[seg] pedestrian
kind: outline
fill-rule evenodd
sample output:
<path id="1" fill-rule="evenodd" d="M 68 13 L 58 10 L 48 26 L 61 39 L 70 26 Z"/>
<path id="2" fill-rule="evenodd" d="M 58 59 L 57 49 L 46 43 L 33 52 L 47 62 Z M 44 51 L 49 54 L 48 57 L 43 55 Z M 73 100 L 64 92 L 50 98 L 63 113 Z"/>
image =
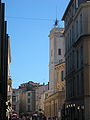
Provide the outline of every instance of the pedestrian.
<path id="1" fill-rule="evenodd" d="M 44 116 L 42 116 L 42 120 L 46 120 L 46 117 Z"/>
<path id="2" fill-rule="evenodd" d="M 25 120 L 30 120 L 28 116 L 27 116 Z"/>
<path id="3" fill-rule="evenodd" d="M 44 116 L 44 120 L 46 120 L 46 116 Z"/>
<path id="4" fill-rule="evenodd" d="M 11 115 L 9 119 L 9 120 L 13 120 L 11 118 Z"/>
<path id="5" fill-rule="evenodd" d="M 24 117 L 23 115 L 22 120 L 25 120 L 25 116 Z"/>

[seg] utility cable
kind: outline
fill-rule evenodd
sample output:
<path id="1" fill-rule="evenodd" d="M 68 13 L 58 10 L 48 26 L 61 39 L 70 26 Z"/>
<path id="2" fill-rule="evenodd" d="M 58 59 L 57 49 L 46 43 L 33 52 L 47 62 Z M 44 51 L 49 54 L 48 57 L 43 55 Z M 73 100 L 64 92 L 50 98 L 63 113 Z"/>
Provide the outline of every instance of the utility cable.
<path id="1" fill-rule="evenodd" d="M 35 18 L 23 17 L 16 17 L 10 16 L 6 16 L 6 18 L 15 19 L 28 20 L 34 20 L 47 21 L 55 21 L 55 19 L 51 19 L 43 18 Z"/>

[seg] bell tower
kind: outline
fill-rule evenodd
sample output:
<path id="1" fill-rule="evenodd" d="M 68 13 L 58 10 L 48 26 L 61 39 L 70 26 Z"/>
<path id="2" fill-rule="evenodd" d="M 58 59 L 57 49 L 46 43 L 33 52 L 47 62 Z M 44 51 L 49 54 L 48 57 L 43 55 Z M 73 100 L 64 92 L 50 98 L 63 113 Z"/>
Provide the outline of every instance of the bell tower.
<path id="1" fill-rule="evenodd" d="M 50 94 L 53 94 L 55 91 L 55 76 L 56 78 L 55 71 L 55 65 L 60 63 L 60 62 L 64 61 L 64 52 L 65 54 L 64 47 L 65 43 L 64 42 L 64 37 L 63 32 L 64 34 L 64 28 L 62 28 L 58 27 L 58 20 L 56 19 L 54 26 L 53 30 L 52 28 L 49 35 L 49 86 Z"/>

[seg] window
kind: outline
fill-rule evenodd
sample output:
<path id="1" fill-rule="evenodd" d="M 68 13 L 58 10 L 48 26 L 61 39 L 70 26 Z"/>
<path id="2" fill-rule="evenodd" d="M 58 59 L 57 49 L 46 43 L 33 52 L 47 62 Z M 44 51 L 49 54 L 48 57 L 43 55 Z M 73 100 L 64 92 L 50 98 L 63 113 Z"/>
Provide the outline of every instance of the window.
<path id="1" fill-rule="evenodd" d="M 81 94 L 84 94 L 84 74 L 82 70 L 81 75 L 81 83 L 80 86 L 81 84 L 80 90 L 81 88 Z"/>
<path id="2" fill-rule="evenodd" d="M 76 22 L 76 39 L 78 36 L 78 19 Z"/>
<path id="3" fill-rule="evenodd" d="M 74 55 L 75 54 L 73 50 L 72 55 L 72 65 L 74 69 L 74 64 L 75 60 Z"/>
<path id="4" fill-rule="evenodd" d="M 74 96 L 73 95 L 73 79 L 70 80 L 71 92 L 70 97 Z"/>
<path id="5" fill-rule="evenodd" d="M 62 89 L 63 92 L 65 90 L 63 86 Z"/>
<path id="6" fill-rule="evenodd" d="M 14 102 L 16 102 L 16 97 L 14 95 L 12 98 L 13 103 Z"/>
<path id="7" fill-rule="evenodd" d="M 72 5 L 72 18 L 74 15 L 74 2 Z"/>
<path id="8" fill-rule="evenodd" d="M 73 45 L 74 33 L 74 27 L 72 25 L 72 43 Z"/>
<path id="9" fill-rule="evenodd" d="M 80 51 L 80 57 L 81 65 L 83 65 L 83 46 L 81 46 Z"/>
<path id="10" fill-rule="evenodd" d="M 66 59 L 66 75 L 67 73 L 67 57 Z"/>
<path id="11" fill-rule="evenodd" d="M 70 47 L 70 33 L 68 33 L 68 50 Z"/>
<path id="12" fill-rule="evenodd" d="M 70 72 L 72 68 L 72 55 L 70 53 L 70 64 L 71 62 L 70 67 Z"/>
<path id="13" fill-rule="evenodd" d="M 67 62 L 67 74 L 69 71 L 69 57 L 68 55 Z"/>
<path id="14" fill-rule="evenodd" d="M 30 103 L 30 98 L 28 98 L 28 103 Z"/>
<path id="15" fill-rule="evenodd" d="M 80 16 L 80 35 L 82 32 L 82 13 Z"/>
<path id="16" fill-rule="evenodd" d="M 70 29 L 70 47 L 72 43 L 71 31 Z"/>
<path id="17" fill-rule="evenodd" d="M 28 96 L 30 96 L 30 93 L 28 93 Z"/>
<path id="18" fill-rule="evenodd" d="M 59 47 L 58 51 L 58 55 L 61 55 L 61 49 Z"/>
<path id="19" fill-rule="evenodd" d="M 12 106 L 15 111 L 16 111 L 16 105 L 14 105 Z"/>
<path id="20" fill-rule="evenodd" d="M 48 96 L 48 92 L 46 95 L 45 93 L 45 98 L 49 97 Z"/>
<path id="21" fill-rule="evenodd" d="M 79 95 L 79 88 L 80 90 L 79 86 L 80 88 L 79 82 L 80 78 L 79 80 L 79 75 L 77 75 L 77 95 Z"/>
<path id="22" fill-rule="evenodd" d="M 79 53 L 77 49 L 77 69 L 79 66 Z"/>
<path id="23" fill-rule="evenodd" d="M 28 111 L 30 111 L 30 105 L 28 105 Z"/>
<path id="24" fill-rule="evenodd" d="M 67 41 L 68 39 L 66 35 L 65 44 L 65 52 L 67 52 Z"/>
<path id="25" fill-rule="evenodd" d="M 69 34 L 68 32 L 67 41 L 67 51 L 69 48 Z"/>
<path id="26" fill-rule="evenodd" d="M 68 56 L 68 72 L 70 72 L 70 56 Z"/>
<path id="27" fill-rule="evenodd" d="M 64 71 L 61 71 L 61 81 L 64 81 Z"/>
<path id="28" fill-rule="evenodd" d="M 75 94 L 75 77 L 73 77 L 72 84 L 72 96 L 76 95 Z"/>

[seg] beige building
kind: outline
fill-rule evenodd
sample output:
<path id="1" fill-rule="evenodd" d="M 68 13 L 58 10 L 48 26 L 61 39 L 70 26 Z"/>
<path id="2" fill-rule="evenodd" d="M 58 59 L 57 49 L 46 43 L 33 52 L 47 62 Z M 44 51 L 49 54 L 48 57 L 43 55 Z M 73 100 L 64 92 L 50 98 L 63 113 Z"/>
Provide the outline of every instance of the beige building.
<path id="1" fill-rule="evenodd" d="M 51 118 L 55 118 L 55 117 L 60 119 L 61 117 L 61 110 L 64 103 L 65 97 L 65 91 L 59 91 L 51 95 L 46 99 L 45 100 L 44 104 L 45 104 L 44 108 L 45 106 L 44 110 L 45 108 L 45 116 L 48 118 L 46 119 Z"/>
<path id="2" fill-rule="evenodd" d="M 19 107 L 19 112 L 20 114 L 25 113 L 26 113 L 26 99 L 27 101 L 26 94 L 26 90 L 25 92 L 23 88 L 23 91 L 21 88 L 19 94 L 20 99 L 19 102 L 20 102 Z"/>
<path id="3" fill-rule="evenodd" d="M 20 113 L 28 114 L 29 113 L 33 113 L 35 110 L 35 91 L 24 91 L 20 90 L 20 108 L 19 106 L 20 110 L 19 108 Z"/>
<path id="4" fill-rule="evenodd" d="M 23 114 L 33 113 L 35 110 L 35 91 L 25 91 L 21 89 L 19 95 L 20 97 L 19 104 L 20 102 L 19 107 L 19 112 L 20 114 L 25 113 Z"/>
<path id="5" fill-rule="evenodd" d="M 31 113 L 35 112 L 35 90 L 39 85 L 39 83 L 35 83 L 31 81 L 29 81 L 29 82 L 21 84 L 19 87 L 20 93 L 19 91 L 20 101 L 19 112 L 22 113 L 26 113 L 24 114 Z"/>
<path id="6" fill-rule="evenodd" d="M 90 0 L 70 0 L 62 19 L 64 20 L 65 24 L 65 52 L 66 70 L 66 109 L 66 114 L 67 120 L 75 120 L 73 119 L 77 118 L 77 120 L 89 120 L 90 118 Z"/>
<path id="7" fill-rule="evenodd" d="M 56 65 L 55 66 L 55 71 L 56 75 L 55 84 L 55 89 L 56 93 L 58 91 L 65 91 L 66 88 L 65 83 L 65 62 L 64 61 L 60 63 Z"/>
<path id="8" fill-rule="evenodd" d="M 64 57 L 65 49 L 64 51 L 65 47 L 64 34 L 63 35 L 64 31 L 64 29 L 63 28 L 55 27 L 50 31 L 50 36 L 49 34 L 50 40 L 50 55 L 49 72 L 49 94 L 47 94 L 45 100 L 44 104 L 45 110 L 45 114 L 48 120 L 48 118 L 54 118 L 55 118 L 55 117 L 59 119 L 61 118 L 61 113 L 62 107 L 64 103 L 65 97 L 65 77 L 64 79 L 65 73 L 65 64 L 64 60 L 65 61 Z"/>
<path id="9" fill-rule="evenodd" d="M 44 85 L 40 85 L 40 86 L 36 88 L 35 92 L 35 96 L 36 106 L 35 108 L 37 112 L 38 111 L 41 109 L 43 112 L 44 110 L 44 102 L 46 93 L 48 90 L 48 84 L 46 85 L 42 84 Z"/>
<path id="10" fill-rule="evenodd" d="M 12 89 L 12 108 L 13 114 L 14 112 L 18 114 L 19 114 L 20 101 L 20 90 L 18 89 Z"/>
<path id="11" fill-rule="evenodd" d="M 30 113 L 36 112 L 35 111 L 35 91 L 27 91 L 26 94 L 26 111 Z"/>
<path id="12" fill-rule="evenodd" d="M 56 117 L 60 119 L 61 119 L 61 112 L 63 105 L 65 101 L 65 63 L 63 62 L 61 63 L 60 63 L 56 65 L 55 66 L 56 79 L 55 80 L 55 93 L 51 95 L 46 97 L 45 102 L 45 114 L 47 118 L 52 117 L 50 118 Z"/>

